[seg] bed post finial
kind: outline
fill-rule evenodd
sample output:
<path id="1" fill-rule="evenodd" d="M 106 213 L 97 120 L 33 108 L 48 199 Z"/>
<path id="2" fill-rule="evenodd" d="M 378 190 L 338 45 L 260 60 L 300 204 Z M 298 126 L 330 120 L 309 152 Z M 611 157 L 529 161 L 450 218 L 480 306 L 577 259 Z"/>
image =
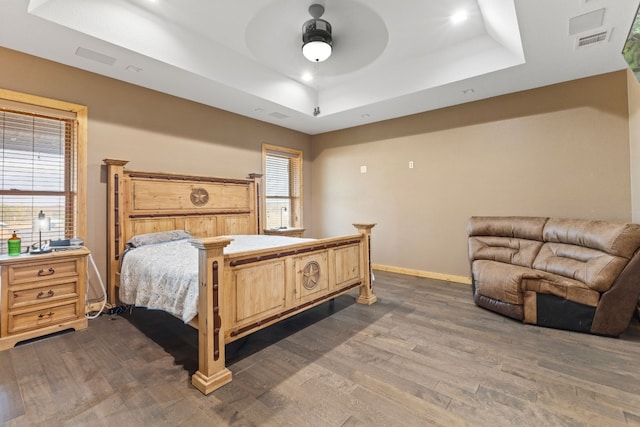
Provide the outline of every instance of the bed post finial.
<path id="1" fill-rule="evenodd" d="M 370 247 L 371 239 L 371 229 L 377 224 L 373 223 L 369 223 L 365 224 L 353 224 L 357 229 L 361 236 L 362 241 L 360 257 L 361 257 L 361 264 L 363 271 L 361 275 L 363 278 L 360 288 L 360 293 L 356 300 L 356 302 L 363 304 L 370 305 L 377 301 L 377 297 L 373 292 L 372 280 L 373 274 L 372 272 Z"/>

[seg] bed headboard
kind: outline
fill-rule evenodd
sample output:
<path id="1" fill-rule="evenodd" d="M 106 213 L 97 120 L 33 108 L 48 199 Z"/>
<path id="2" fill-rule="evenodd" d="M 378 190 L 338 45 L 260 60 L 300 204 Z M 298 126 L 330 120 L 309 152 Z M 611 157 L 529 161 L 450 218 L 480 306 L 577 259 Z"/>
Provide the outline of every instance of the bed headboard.
<path id="1" fill-rule="evenodd" d="M 115 291 L 120 260 L 127 241 L 135 235 L 140 234 L 178 229 L 187 231 L 195 237 L 208 237 L 231 234 L 259 234 L 260 222 L 258 204 L 258 178 L 262 175 L 254 174 L 250 175 L 250 179 L 234 179 L 161 173 L 132 171 L 123 169 L 129 161 L 112 159 L 103 159 L 107 166 L 108 252 L 109 260 L 108 265 L 109 297 L 110 303 L 116 304 Z"/>

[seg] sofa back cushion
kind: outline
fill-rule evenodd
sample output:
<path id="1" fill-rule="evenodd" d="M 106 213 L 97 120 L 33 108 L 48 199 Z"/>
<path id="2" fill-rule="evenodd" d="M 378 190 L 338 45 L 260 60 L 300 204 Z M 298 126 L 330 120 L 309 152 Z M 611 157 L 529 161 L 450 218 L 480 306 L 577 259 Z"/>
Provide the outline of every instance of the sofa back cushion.
<path id="1" fill-rule="evenodd" d="M 545 243 L 533 264 L 534 268 L 581 281 L 590 288 L 602 292 L 607 291 L 624 268 L 629 260 L 640 247 L 640 225 L 636 224 L 614 223 L 602 221 L 573 219 L 550 218 L 544 227 L 543 236 Z"/>
<path id="2" fill-rule="evenodd" d="M 504 217 L 480 216 L 474 216 L 469 219 L 467 230 L 469 236 L 496 236 L 517 238 L 542 241 L 543 231 L 548 218 L 544 217 L 531 217 L 509 216 Z"/>
<path id="3" fill-rule="evenodd" d="M 531 268 L 534 261 L 542 246 L 542 242 L 517 238 L 489 236 L 474 236 L 469 238 L 469 254 L 471 261 L 478 260 L 491 260 Z"/>
<path id="4" fill-rule="evenodd" d="M 543 234 L 544 241 L 577 245 L 602 251 L 609 254 L 630 259 L 640 247 L 640 224 L 613 223 L 604 221 L 551 218 L 545 223 Z"/>
<path id="5" fill-rule="evenodd" d="M 468 224 L 469 244 L 469 256 L 471 261 L 478 260 L 490 260 L 527 267 L 532 267 L 533 262 L 542 245 L 542 234 L 547 218 L 537 217 L 481 217 L 475 216 L 470 219 Z"/>
<path id="6" fill-rule="evenodd" d="M 600 250 L 570 244 L 549 242 L 544 244 L 533 263 L 533 268 L 539 270 L 577 280 L 583 283 L 591 289 L 600 292 L 607 291 L 629 261 L 625 258 L 612 255 Z"/>

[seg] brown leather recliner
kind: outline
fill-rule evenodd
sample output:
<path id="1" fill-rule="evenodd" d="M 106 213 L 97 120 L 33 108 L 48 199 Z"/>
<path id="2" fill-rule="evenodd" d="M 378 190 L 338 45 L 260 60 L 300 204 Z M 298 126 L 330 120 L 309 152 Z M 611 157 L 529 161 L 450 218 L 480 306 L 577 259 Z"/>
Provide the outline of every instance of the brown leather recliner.
<path id="1" fill-rule="evenodd" d="M 469 244 L 474 301 L 479 306 L 530 324 L 617 337 L 626 329 L 633 315 L 640 293 L 640 224 L 611 223 L 603 221 L 533 217 L 471 217 L 468 224 Z"/>

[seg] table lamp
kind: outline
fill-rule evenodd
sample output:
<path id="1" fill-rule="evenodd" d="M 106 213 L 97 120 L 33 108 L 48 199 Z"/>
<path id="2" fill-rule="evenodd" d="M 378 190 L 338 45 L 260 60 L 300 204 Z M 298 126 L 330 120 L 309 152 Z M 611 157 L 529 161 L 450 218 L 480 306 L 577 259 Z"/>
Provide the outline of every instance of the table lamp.
<path id="1" fill-rule="evenodd" d="M 41 210 L 36 218 L 33 219 L 32 226 L 33 231 L 38 231 L 39 235 L 39 244 L 38 249 L 31 250 L 29 254 L 42 254 L 51 252 L 51 248 L 43 248 L 42 241 L 42 230 L 48 231 L 50 230 L 51 224 L 50 218 L 45 216 L 44 212 Z"/>

